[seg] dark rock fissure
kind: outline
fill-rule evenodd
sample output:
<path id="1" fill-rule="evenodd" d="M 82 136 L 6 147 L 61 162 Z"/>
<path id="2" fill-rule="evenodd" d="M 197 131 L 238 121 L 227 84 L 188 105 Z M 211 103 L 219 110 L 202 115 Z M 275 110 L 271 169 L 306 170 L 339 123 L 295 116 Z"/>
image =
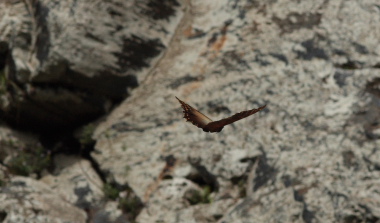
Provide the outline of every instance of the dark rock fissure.
<path id="1" fill-rule="evenodd" d="M 318 46 L 318 42 L 319 40 L 317 36 L 315 39 L 311 39 L 303 41 L 301 44 L 304 48 L 307 51 L 297 51 L 296 49 L 297 58 L 299 59 L 303 59 L 309 61 L 315 58 L 323 59 L 328 60 L 329 58 L 328 54 L 327 54 L 323 48 Z"/>
<path id="2" fill-rule="evenodd" d="M 131 188 L 127 185 L 121 185 L 111 180 L 107 177 L 108 173 L 101 170 L 100 165 L 96 161 L 90 154 L 94 151 L 95 141 L 92 142 L 85 145 L 81 144 L 79 140 L 73 135 L 73 131 L 67 131 L 65 132 L 54 132 L 50 134 L 44 134 L 40 136 L 40 140 L 45 149 L 51 151 L 53 157 L 54 156 L 60 154 L 75 155 L 79 156 L 89 161 L 93 170 L 94 170 L 103 182 L 118 191 L 118 193 L 122 191 L 127 191 L 126 197 L 120 197 L 119 208 L 124 212 L 128 219 L 134 219 L 140 212 L 144 206 L 143 202 L 137 197 Z M 91 207 L 91 204 L 84 200 L 79 199 L 75 205 L 85 210 L 90 211 Z M 79 188 L 74 191 L 79 197 L 84 197 L 89 190 L 88 188 Z"/>
<path id="3" fill-rule="evenodd" d="M 137 36 L 133 35 L 129 38 L 125 37 L 123 40 L 123 47 L 121 52 L 117 52 L 113 53 L 118 59 L 117 63 L 119 67 L 119 72 L 124 73 L 133 70 L 139 70 L 145 67 L 149 67 L 149 59 L 155 57 L 164 50 L 165 46 L 161 42 L 159 39 L 144 39 Z"/>
<path id="4" fill-rule="evenodd" d="M 314 26 L 318 26 L 321 23 L 322 15 L 321 13 L 299 13 L 293 12 L 295 13 L 289 13 L 286 18 L 282 19 L 276 16 L 273 16 L 272 20 L 276 23 L 281 30 L 281 35 L 283 34 L 290 33 L 296 30 L 298 30 L 304 28 L 310 29 L 314 27 Z"/>
<path id="5" fill-rule="evenodd" d="M 37 50 L 36 54 L 38 59 L 41 63 L 43 63 L 49 55 L 50 43 L 50 33 L 48 29 L 47 19 L 49 14 L 49 9 L 38 1 L 37 0 L 35 7 L 36 11 L 34 17 L 35 17 L 38 24 L 38 28 L 39 30 L 37 34 L 37 37 L 36 46 L 40 46 L 35 50 Z"/>
<path id="6" fill-rule="evenodd" d="M 60 154 L 73 155 L 77 155 L 89 161 L 92 167 L 104 183 L 106 181 L 106 174 L 100 168 L 99 164 L 92 158 L 91 153 L 94 149 L 95 141 L 94 141 L 89 144 L 85 146 L 81 145 L 78 139 L 73 136 L 73 131 L 58 131 L 56 132 L 41 134 L 39 138 L 42 145 L 46 150 L 50 151 L 52 156 Z"/>
<path id="7" fill-rule="evenodd" d="M 25 86 L 9 80 L 6 82 L 7 86 L 8 97 L 11 102 L 6 108 L 0 109 L 0 118 L 6 122 L 10 126 L 20 130 L 43 134 L 44 133 L 73 131 L 75 129 L 92 121 L 105 114 L 110 108 L 118 103 L 127 96 L 126 87 L 134 88 L 138 86 L 137 80 L 134 75 L 128 75 L 124 77 L 115 77 L 107 78 L 103 74 L 92 79 L 79 75 L 71 76 L 68 71 L 67 80 L 63 83 L 56 82 L 50 83 L 38 82 L 29 85 L 29 90 L 25 89 Z M 79 86 L 82 83 L 89 83 L 82 86 L 89 86 L 85 90 Z M 56 95 L 56 97 L 49 96 L 48 94 Z"/>
<path id="8" fill-rule="evenodd" d="M 303 195 L 302 192 L 298 191 L 299 190 L 294 190 L 294 199 L 297 201 L 302 203 L 303 205 L 302 217 L 304 221 L 304 222 L 308 223 L 312 223 L 315 218 L 315 216 L 313 212 L 308 209 L 308 207 L 307 203 L 306 203 Z"/>
<path id="9" fill-rule="evenodd" d="M 188 160 L 191 165 L 196 171 L 196 173 L 187 176 L 186 179 L 188 179 L 201 186 L 201 187 L 208 186 L 210 187 L 211 192 L 218 191 L 219 189 L 219 184 L 217 180 L 217 177 L 208 171 L 206 167 L 200 164 L 200 162 L 192 160 L 190 157 Z"/>
<path id="10" fill-rule="evenodd" d="M 7 215 L 7 213 L 3 211 L 1 212 L 0 213 L 0 222 L 2 222 L 6 219 Z"/>
<path id="11" fill-rule="evenodd" d="M 2 71 L 6 65 L 6 61 L 8 57 L 9 53 L 9 47 L 7 42 L 1 41 L 0 42 L 0 71 Z"/>
<path id="12" fill-rule="evenodd" d="M 253 191 L 257 191 L 260 187 L 264 186 L 269 183 L 274 181 L 278 172 L 278 170 L 270 165 L 268 162 L 265 151 L 261 148 L 260 149 L 263 154 L 258 161 L 259 162 L 256 171 L 256 176 L 254 180 L 254 182 Z"/>
<path id="13" fill-rule="evenodd" d="M 180 4 L 175 0 L 150 0 L 147 5 L 146 9 L 141 11 L 143 12 L 142 13 L 151 17 L 156 20 L 161 20 L 163 19 L 168 20 L 171 16 L 175 16 L 176 11 L 176 7 L 180 6 Z"/>

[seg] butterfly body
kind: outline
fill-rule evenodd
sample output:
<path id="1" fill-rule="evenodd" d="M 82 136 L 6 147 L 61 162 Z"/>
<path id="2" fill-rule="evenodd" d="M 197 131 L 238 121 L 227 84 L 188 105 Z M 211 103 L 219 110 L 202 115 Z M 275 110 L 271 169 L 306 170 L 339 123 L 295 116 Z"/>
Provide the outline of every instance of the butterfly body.
<path id="1" fill-rule="evenodd" d="M 177 99 L 180 103 L 183 109 L 184 117 L 187 121 L 198 127 L 203 129 L 204 132 L 220 132 L 224 127 L 224 126 L 232 123 L 249 116 L 260 111 L 266 107 L 266 105 L 263 106 L 256 109 L 249 110 L 240 112 L 230 117 L 217 121 L 213 121 L 205 115 L 200 112 L 176 97 Z"/>
<path id="2" fill-rule="evenodd" d="M 219 127 L 221 126 L 206 125 L 203 129 L 204 132 L 218 132 L 223 131 L 221 130 L 225 127 L 223 126 Z"/>

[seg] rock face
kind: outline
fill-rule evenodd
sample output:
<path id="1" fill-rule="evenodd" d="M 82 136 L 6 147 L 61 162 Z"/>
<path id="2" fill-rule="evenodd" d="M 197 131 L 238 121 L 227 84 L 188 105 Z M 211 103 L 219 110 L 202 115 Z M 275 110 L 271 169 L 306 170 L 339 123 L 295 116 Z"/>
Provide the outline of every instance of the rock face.
<path id="1" fill-rule="evenodd" d="M 85 160 L 82 160 L 77 157 L 56 156 L 55 158 L 56 170 L 59 170 L 53 175 L 47 175 L 40 179 L 41 181 L 47 184 L 68 202 L 74 204 L 78 207 L 84 209 L 97 208 L 100 204 L 99 202 L 102 200 L 104 195 L 102 190 L 103 186 L 103 183 L 97 174 L 92 168 L 89 162 Z"/>
<path id="2" fill-rule="evenodd" d="M 161 4 L 156 7 L 153 1 L 112 1 L 108 2 L 78 1 L 28 1 L 0 1 L 0 30 L 4 30 L 0 35 L 0 59 L 5 69 L 6 87 L 11 94 L 2 98 L 2 116 L 10 123 L 34 129 L 43 128 L 74 127 L 89 121 L 105 113 L 109 108 L 111 103 L 124 97 L 127 93 L 127 88 L 138 86 L 137 75 L 144 78 L 153 59 L 164 50 L 170 39 L 171 33 L 176 26 L 176 19 L 180 13 L 175 10 L 179 4 Z"/>
<path id="3" fill-rule="evenodd" d="M 146 197 L 146 210 L 138 217 L 144 222 L 164 221 L 169 222 L 203 222 L 207 221 L 232 222 L 335 222 L 380 221 L 380 195 L 376 189 L 380 186 L 378 163 L 380 156 L 377 146 L 378 136 L 369 138 L 368 134 L 376 134 L 379 106 L 379 97 L 368 91 L 368 86 L 379 74 L 379 9 L 374 1 L 300 1 L 261 2 L 253 1 L 193 1 L 184 4 L 186 10 L 176 33 L 165 54 L 153 69 L 152 73 L 128 99 L 112 112 L 96 132 L 97 143 L 94 157 L 104 170 L 120 184 L 127 184 L 141 197 Z M 239 111 L 267 104 L 267 110 L 226 127 L 218 134 L 205 133 L 183 120 L 179 103 L 174 96 L 178 97 L 211 117 L 216 119 L 229 116 Z M 188 179 L 202 187 L 209 185 L 212 201 L 208 204 L 183 204 L 184 197 L 178 197 L 176 206 L 166 202 L 173 197 L 157 189 L 151 193 L 151 188 L 165 168 L 167 156 L 175 156 L 176 162 L 169 178 L 159 182 L 157 188 L 175 184 L 180 179 Z M 195 210 L 204 207 L 222 210 L 213 216 L 210 212 L 195 214 Z M 168 204 L 173 211 L 164 216 L 159 214 Z M 219 207 L 224 203 L 229 207 Z"/>
<path id="4" fill-rule="evenodd" d="M 18 177 L 14 177 L 8 186 L 2 188 L 0 209 L 2 214 L 6 218 L 1 221 L 6 223 L 27 222 L 79 222 L 77 223 L 86 222 L 87 217 L 85 212 L 63 199 L 55 193 L 44 184 L 30 178 Z"/>
<path id="5" fill-rule="evenodd" d="M 95 131 L 96 146 L 91 156 L 106 181 L 135 194 L 144 206 L 140 212 L 133 212 L 139 222 L 380 222 L 380 155 L 379 144 L 380 78 L 380 6 L 376 0 L 317 1 L 197 1 L 115 1 L 93 3 L 82 1 L 39 1 L 38 15 L 45 15 L 41 23 L 48 27 L 46 34 L 38 37 L 35 44 L 15 45 L 1 52 L 12 60 L 4 65 L 15 64 L 7 74 L 14 77 L 8 88 L 14 89 L 18 86 L 48 87 L 46 92 L 68 86 L 63 95 L 79 97 L 71 89 L 88 92 L 94 97 L 100 95 L 106 99 L 94 107 L 104 109 L 105 101 L 122 95 L 119 90 L 132 82 L 124 81 L 133 74 L 139 84 L 122 103 L 111 112 Z M 182 119 L 182 110 L 175 95 L 214 120 L 267 104 L 266 109 L 252 116 L 225 127 L 220 133 L 206 133 Z M 124 209 L 112 202 L 106 204 L 102 210 L 84 213 L 81 209 L 95 207 L 79 205 L 76 194 L 66 197 L 79 222 L 94 218 L 100 221 L 115 210 L 112 221 L 123 222 L 132 211 L 135 203 L 129 203 Z M 50 179 L 58 179 L 67 182 L 78 167 L 74 162 L 55 176 L 45 176 L 36 182 L 51 186 L 56 185 Z M 83 204 L 100 204 L 102 194 L 85 175 L 80 176 L 94 196 L 86 197 Z M 31 53 L 30 66 L 25 65 L 27 60 L 22 52 L 32 46 L 39 46 Z M 15 213 L 12 208 L 2 205 L 0 215 L 5 212 L 7 219 Z M 21 7 L 21 3 L 7 4 L 11 7 L 27 14 L 28 9 Z M 75 119 L 88 113 L 79 106 L 80 114 L 68 113 Z M 4 14 L 2 21 L 9 20 L 13 14 Z M 48 40 L 45 49 L 37 40 Z M 61 222 L 71 221 L 66 215 L 62 215 Z M 8 25 L 0 21 L 0 30 Z M 97 184 L 102 185 L 102 181 L 95 177 Z M 56 187 L 61 191 L 75 187 L 62 188 Z M 8 113 L 3 111 L 3 116 L 9 117 Z"/>

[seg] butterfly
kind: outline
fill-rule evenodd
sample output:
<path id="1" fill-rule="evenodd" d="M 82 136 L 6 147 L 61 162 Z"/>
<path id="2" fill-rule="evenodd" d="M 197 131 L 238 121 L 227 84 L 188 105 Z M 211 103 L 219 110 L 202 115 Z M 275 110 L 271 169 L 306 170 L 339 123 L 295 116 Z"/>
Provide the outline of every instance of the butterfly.
<path id="1" fill-rule="evenodd" d="M 213 121 L 205 115 L 200 112 L 184 102 L 176 97 L 177 99 L 180 103 L 183 109 L 184 117 L 187 121 L 191 122 L 191 123 L 199 128 L 202 128 L 204 132 L 220 132 L 223 128 L 223 127 L 227 125 L 254 114 L 262 110 L 267 106 L 265 105 L 256 109 L 249 110 L 240 112 L 230 117 L 217 121 Z"/>

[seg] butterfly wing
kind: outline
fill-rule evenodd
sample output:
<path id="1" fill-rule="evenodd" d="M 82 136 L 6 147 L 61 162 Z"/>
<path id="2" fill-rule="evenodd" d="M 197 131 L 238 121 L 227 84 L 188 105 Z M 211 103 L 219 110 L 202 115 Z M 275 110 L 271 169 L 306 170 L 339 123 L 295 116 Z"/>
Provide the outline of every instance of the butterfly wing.
<path id="1" fill-rule="evenodd" d="M 263 106 L 258 108 L 246 111 L 243 111 L 232 116 L 218 121 L 211 122 L 206 126 L 204 127 L 209 130 L 211 131 L 209 132 L 219 132 L 224 126 L 232 123 L 247 117 L 256 113 L 260 111 L 266 107 L 266 105 Z"/>
<path id="2" fill-rule="evenodd" d="M 187 121 L 191 122 L 192 124 L 198 127 L 203 129 L 205 126 L 211 122 L 212 122 L 212 120 L 200 112 L 189 105 L 182 101 L 176 97 L 177 99 L 180 103 L 183 109 L 184 117 Z"/>

